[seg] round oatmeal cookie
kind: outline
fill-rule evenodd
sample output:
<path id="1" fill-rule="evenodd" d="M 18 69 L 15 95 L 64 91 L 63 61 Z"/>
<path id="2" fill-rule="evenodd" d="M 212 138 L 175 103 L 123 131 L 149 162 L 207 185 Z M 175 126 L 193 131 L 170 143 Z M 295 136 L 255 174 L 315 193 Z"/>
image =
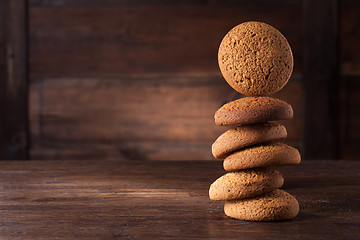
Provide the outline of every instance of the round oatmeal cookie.
<path id="1" fill-rule="evenodd" d="M 223 159 L 235 151 L 239 150 L 246 147 L 258 144 L 263 143 L 269 142 L 286 138 L 287 134 L 286 128 L 282 124 L 275 122 L 267 122 L 263 123 L 246 125 L 242 125 L 228 130 L 218 137 L 212 145 L 212 153 L 214 157 L 219 159 Z"/>
<path id="2" fill-rule="evenodd" d="M 237 219 L 241 220 L 256 221 L 271 221 L 288 220 L 292 219 L 296 217 L 299 211 L 299 205 L 297 200 L 293 196 L 286 192 L 279 189 L 273 191 L 256 197 L 238 200 L 227 201 L 224 206 L 224 211 L 227 216 Z"/>
<path id="3" fill-rule="evenodd" d="M 272 142 L 270 143 L 261 144 L 253 146 L 237 151 L 225 158 L 223 162 L 223 166 L 226 171 L 232 171 L 236 170 L 254 168 L 261 167 L 276 166 L 295 165 L 300 163 L 301 159 L 300 154 L 298 150 L 290 146 L 283 143 L 277 142 Z"/>
<path id="4" fill-rule="evenodd" d="M 209 192 L 209 196 L 211 200 L 225 200 L 240 199 L 257 196 L 274 190 L 282 186 L 284 182 L 282 175 L 277 171 L 270 168 L 258 168 L 256 169 L 250 169 L 227 173 L 216 180 L 210 187 Z"/>
<path id="5" fill-rule="evenodd" d="M 220 45 L 218 53 L 218 61 L 220 69 L 225 79 L 232 88 L 241 93 L 248 96 L 253 96 L 268 95 L 277 92 L 285 86 L 291 76 L 293 69 L 293 55 L 288 42 L 284 36 L 275 28 L 267 24 L 260 22 L 245 22 L 235 27 L 228 32 L 223 39 Z"/>
<path id="6" fill-rule="evenodd" d="M 290 104 L 289 104 L 284 101 L 275 98 L 265 97 L 245 97 L 230 102 L 224 105 L 219 109 L 216 112 L 214 116 L 216 125 L 223 126 L 237 125 L 259 123 L 263 122 L 272 121 L 291 119 L 293 116 L 293 110 Z"/>

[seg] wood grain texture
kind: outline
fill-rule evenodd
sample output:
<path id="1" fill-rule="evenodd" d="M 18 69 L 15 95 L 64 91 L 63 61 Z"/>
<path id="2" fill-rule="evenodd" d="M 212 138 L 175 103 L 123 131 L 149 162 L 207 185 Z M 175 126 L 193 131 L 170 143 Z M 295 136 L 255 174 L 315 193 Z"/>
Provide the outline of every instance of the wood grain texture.
<path id="1" fill-rule="evenodd" d="M 2 220 L 0 226 L 0 234 L 3 239 L 216 239 L 230 239 L 241 237 L 241 239 L 360 239 L 359 176 L 360 162 L 348 161 L 315 161 L 303 162 L 298 166 L 279 168 L 285 178 L 283 189 L 294 195 L 300 203 L 300 213 L 294 220 L 282 222 L 248 222 L 231 219 L 223 214 L 223 202 L 211 202 L 208 196 L 208 188 L 215 179 L 224 173 L 220 162 L 177 162 L 115 161 L 10 161 L 0 163 L 0 173 L 1 188 L 0 195 Z"/>
<path id="2" fill-rule="evenodd" d="M 338 0 L 326 1 L 318 1 L 304 0 L 304 23 L 303 27 L 304 33 L 304 73 L 303 77 L 304 83 L 304 105 L 306 117 L 304 119 L 304 157 L 321 159 L 325 158 L 336 159 L 339 157 L 339 108 L 338 104 L 339 100 L 338 51 Z"/>
<path id="3" fill-rule="evenodd" d="M 61 1 L 30 1 L 30 64 L 31 68 L 30 113 L 32 147 L 30 153 L 32 159 L 124 159 L 175 160 L 213 159 L 210 149 L 212 142 L 226 129 L 215 127 L 213 113 L 236 94 L 221 77 L 217 62 L 217 50 L 222 37 L 234 26 L 244 21 L 253 20 L 263 21 L 276 26 L 289 40 L 296 56 L 296 73 L 297 79 L 282 96 L 286 100 L 299 107 L 297 120 L 289 124 L 289 142 L 297 147 L 301 146 L 300 138 L 302 126 L 302 103 L 298 100 L 302 93 L 301 83 L 297 80 L 301 77 L 301 35 L 299 31 L 301 24 L 301 1 L 276 1 L 270 4 L 265 1 L 252 2 L 246 1 L 209 2 L 205 1 L 123 1 Z M 289 18 L 294 18 L 292 22 L 284 21 Z"/>
<path id="4" fill-rule="evenodd" d="M 1 115 L 0 120 L 0 159 L 28 159 L 28 106 L 28 73 L 27 62 L 28 54 L 27 35 L 28 31 L 27 22 L 27 9 L 25 0 L 3 0 L 0 4 L 0 20 L 1 24 L 0 31 L 0 108 Z"/>
<path id="5" fill-rule="evenodd" d="M 355 23 L 360 22 L 360 6 L 359 1 L 349 0 L 340 1 L 340 34 L 339 55 L 341 63 L 340 96 L 340 127 L 341 131 L 340 135 L 341 139 L 341 158 L 357 160 L 359 155 L 358 150 L 360 147 L 360 98 L 358 93 L 360 92 L 360 47 L 358 43 L 360 40 L 360 25 Z"/>
<path id="6" fill-rule="evenodd" d="M 31 150 L 31 159 L 44 159 L 81 158 L 102 159 L 108 148 L 107 158 L 114 159 L 118 158 L 160 160 L 176 160 L 213 159 L 210 149 L 213 141 L 228 128 L 215 126 L 213 117 L 216 110 L 225 103 L 231 101 L 233 97 L 239 97 L 219 75 L 162 74 L 164 75 L 132 76 L 113 79 L 77 79 L 73 78 L 47 79 L 38 80 L 31 85 L 30 94 L 31 107 L 30 112 L 32 149 Z M 290 121 L 284 121 L 289 133 L 287 141 L 300 147 L 302 115 L 301 95 L 302 91 L 300 82 L 295 79 L 276 97 L 287 101 L 294 106 L 296 117 Z"/>
<path id="7" fill-rule="evenodd" d="M 328 1 L 244 0 L 209 1 L 205 0 L 158 0 L 154 1 L 136 0 L 59 0 L 55 1 L 29 0 L 31 89 L 29 107 L 30 111 L 32 140 L 31 157 L 37 159 L 125 159 L 176 160 L 213 159 L 208 150 L 212 142 L 224 130 L 215 126 L 212 118 L 214 111 L 224 103 L 240 96 L 227 86 L 219 74 L 217 63 L 217 50 L 222 37 L 234 26 L 244 21 L 255 20 L 267 22 L 280 30 L 289 41 L 294 53 L 295 61 L 293 78 L 285 88 L 273 96 L 289 102 L 295 108 L 294 120 L 284 122 L 289 134 L 287 142 L 303 151 L 307 148 L 311 154 L 304 156 L 337 158 L 358 159 L 359 134 L 358 124 L 356 89 L 355 79 L 360 75 L 359 23 L 360 4 L 355 0 Z M 334 69 L 338 69 L 343 77 L 337 79 Z M 339 8 L 329 10 L 329 6 L 333 6 L 339 4 Z M 307 72 L 303 78 L 304 66 Z M 192 85 L 199 80 L 199 86 Z"/>
<path id="8" fill-rule="evenodd" d="M 146 0 L 104 0 L 100 1 L 96 0 L 59 0 L 55 1 L 41 0 L 29 0 L 30 6 L 111 6 L 134 5 L 190 5 L 229 5 L 227 4 L 236 5 L 240 5 L 244 6 L 249 5 L 255 6 L 282 5 L 292 5 L 301 6 L 301 0 L 293 0 L 289 1 L 285 0 L 274 0 L 270 2 L 265 0 L 215 0 L 211 1 L 207 0 L 154 0 L 150 1 Z"/>
<path id="9" fill-rule="evenodd" d="M 343 0 L 339 2 L 340 6 L 339 13 L 339 58 L 341 62 L 341 74 L 347 76 L 360 76 L 360 46 L 358 43 L 360 40 L 360 25 L 356 23 L 360 22 L 360 6 L 359 1 L 353 0 Z"/>
<path id="10" fill-rule="evenodd" d="M 202 73 L 206 72 L 215 73 L 219 72 L 217 64 L 217 50 L 223 36 L 233 27 L 242 22 L 252 20 L 264 21 L 278 28 L 288 39 L 293 49 L 295 56 L 296 71 L 301 72 L 301 35 L 298 29 L 301 29 L 301 8 L 297 5 L 280 5 L 252 6 L 212 4 L 207 5 L 187 4 L 167 5 L 125 4 L 117 7 L 105 6 L 87 6 L 84 2 L 84 6 L 30 6 L 30 54 L 31 74 L 32 78 L 65 77 L 114 77 L 125 74 L 172 73 Z M 286 20 L 292 18 L 291 23 Z"/>
<path id="11" fill-rule="evenodd" d="M 360 76 L 345 76 L 342 78 L 340 91 L 341 95 L 341 100 L 340 104 L 341 108 L 340 118 L 341 140 L 341 157 L 345 159 L 350 159 L 357 160 L 359 155 L 358 150 L 360 147 L 360 98 L 359 94 L 360 90 Z"/>

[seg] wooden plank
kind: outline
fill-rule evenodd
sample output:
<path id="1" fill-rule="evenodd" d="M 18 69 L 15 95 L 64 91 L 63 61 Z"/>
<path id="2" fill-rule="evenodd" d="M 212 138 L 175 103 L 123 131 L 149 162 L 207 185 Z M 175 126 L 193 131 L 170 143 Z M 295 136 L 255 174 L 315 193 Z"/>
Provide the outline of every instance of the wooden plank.
<path id="1" fill-rule="evenodd" d="M 358 160 L 359 155 L 358 150 L 360 147 L 360 100 L 359 96 L 360 86 L 360 48 L 359 43 L 360 35 L 360 28 L 358 23 L 360 19 L 359 15 L 360 7 L 359 1 L 353 0 L 344 0 L 340 2 L 340 42 L 339 46 L 341 66 L 341 73 L 342 75 L 340 88 L 341 94 L 340 125 L 341 133 L 341 150 L 340 155 L 342 159 L 347 159 Z"/>
<path id="2" fill-rule="evenodd" d="M 142 141 L 130 142 L 128 141 L 120 144 L 113 143 L 101 144 L 97 143 L 73 144 L 57 143 L 49 145 L 36 145 L 32 148 L 30 153 L 32 159 L 41 160 L 51 159 L 56 160 L 82 160 L 86 159 L 102 161 L 105 160 L 139 160 L 162 161 L 193 161 L 194 159 L 203 160 L 216 160 L 211 154 L 211 143 L 181 142 L 172 143 L 166 142 L 160 142 Z"/>
<path id="3" fill-rule="evenodd" d="M 329 1 L 325 0 L 314 1 L 304 0 L 304 55 L 303 59 L 304 69 L 304 74 L 303 78 L 304 82 L 305 111 L 304 134 L 304 157 L 318 159 L 328 158 L 333 159 L 339 157 L 339 137 L 338 104 L 339 96 L 338 90 L 338 64 L 337 60 L 338 46 L 338 22 L 337 18 L 338 0 Z"/>
<path id="4" fill-rule="evenodd" d="M 237 5 L 251 5 L 255 6 L 280 5 L 292 5 L 301 6 L 302 0 L 290 0 L 292 1 L 284 0 L 274 0 L 270 2 L 265 0 L 225 0 L 219 1 L 197 0 L 154 0 L 150 1 L 146 0 L 104 0 L 100 1 L 96 0 L 59 0 L 55 1 L 41 0 L 29 0 L 30 6 L 104 6 L 139 5 L 222 5 L 226 4 Z"/>
<path id="5" fill-rule="evenodd" d="M 30 110 L 32 147 L 31 154 L 33 159 L 44 159 L 48 157 L 59 159 L 82 154 L 81 158 L 99 159 L 101 155 L 94 152 L 105 152 L 109 148 L 108 159 L 115 159 L 121 156 L 130 159 L 167 160 L 208 160 L 213 159 L 211 155 L 211 144 L 226 128 L 215 126 L 213 116 L 216 110 L 225 103 L 233 100 L 234 92 L 219 75 L 212 75 L 166 74 L 164 75 L 132 76 L 110 79 L 79 79 L 75 78 L 39 79 L 31 85 L 30 94 L 31 105 Z M 289 133 L 288 141 L 298 147 L 301 141 L 302 118 L 302 107 L 300 99 L 302 94 L 301 83 L 294 78 L 278 97 L 293 105 L 297 114 L 294 120 L 285 122 Z"/>
<path id="6" fill-rule="evenodd" d="M 298 166 L 285 167 L 280 169 L 285 179 L 283 189 L 296 197 L 300 206 L 300 212 L 294 220 L 277 222 L 251 222 L 235 220 L 225 216 L 223 210 L 224 201 L 211 201 L 208 196 L 209 185 L 224 173 L 220 162 L 168 162 L 124 161 L 49 161 L 16 161 L 0 163 L 0 179 L 2 191 L 0 191 L 1 213 L 0 235 L 4 239 L 168 239 L 232 239 L 240 237 L 245 240 L 258 239 L 360 239 L 360 217 L 359 194 L 360 186 L 359 177 L 360 161 L 305 161 Z"/>
<path id="7" fill-rule="evenodd" d="M 75 77 L 116 77 L 123 74 L 175 73 L 182 73 L 186 72 L 197 73 L 205 72 L 212 73 L 218 73 L 217 54 L 218 47 L 223 36 L 233 27 L 241 22 L 255 19 L 266 22 L 278 28 L 288 39 L 293 49 L 295 56 L 296 73 L 301 73 L 301 35 L 299 30 L 301 26 L 301 8 L 296 5 L 275 5 L 259 7 L 235 5 L 213 5 L 182 5 L 178 6 L 164 5 L 135 5 L 114 7 L 108 6 L 94 6 L 78 7 L 64 6 L 60 7 L 50 6 L 35 6 L 30 8 L 30 61 L 32 78 Z"/>
<path id="8" fill-rule="evenodd" d="M 213 125 L 213 114 L 225 98 L 231 89 L 218 75 L 207 81 L 203 80 L 203 85 L 193 86 L 179 82 L 172 85 L 167 84 L 161 85 L 162 81 L 169 81 L 169 77 L 149 78 L 142 80 L 134 80 L 133 84 L 115 79 L 66 79 L 48 80 L 31 87 L 35 92 L 31 96 L 35 108 L 31 110 L 33 117 L 42 116 L 42 124 L 39 128 L 40 133 L 33 132 L 31 135 L 35 136 L 47 133 L 47 137 L 62 139 L 69 141 L 91 141 L 104 139 L 104 141 L 121 141 L 141 139 L 156 141 L 162 140 L 175 141 L 179 139 L 186 140 L 212 139 L 217 131 L 205 127 L 198 129 L 190 126 L 204 124 L 204 126 Z M 60 126 L 65 127 L 66 131 L 58 131 Z M 141 86 L 141 82 L 147 81 L 146 85 Z M 191 127 L 193 131 L 186 131 Z M 197 81 L 196 77 L 191 81 Z M 37 124 L 36 118 L 33 123 Z"/>
<path id="9" fill-rule="evenodd" d="M 133 77 L 114 79 L 43 79 L 32 85 L 30 97 L 32 103 L 31 114 L 32 158 L 44 159 L 50 152 L 54 157 L 61 158 L 61 152 L 68 149 L 80 152 L 92 159 L 101 157 L 99 154 L 88 156 L 88 149 L 103 149 L 104 144 L 110 146 L 117 151 L 110 150 L 113 154 L 108 158 L 115 158 L 123 154 L 126 158 L 135 159 L 142 157 L 150 160 L 159 159 L 193 159 L 197 157 L 201 159 L 211 159 L 210 143 L 224 130 L 215 126 L 213 116 L 216 109 L 222 105 L 231 89 L 219 75 L 209 76 L 168 75 L 162 76 L 154 75 L 146 77 Z M 203 146 L 207 144 L 207 149 L 200 147 L 196 153 L 193 146 L 199 145 Z M 183 153 L 187 151 L 186 155 L 178 155 L 179 151 Z"/>
<path id="10" fill-rule="evenodd" d="M 360 37 L 360 25 L 358 24 L 360 21 L 360 6 L 359 1 L 353 0 L 347 0 L 343 1 L 340 1 L 340 11 L 339 15 L 340 33 L 340 42 L 339 46 L 341 66 L 341 74 L 347 76 L 360 76 L 360 47 L 359 43 Z"/>
<path id="11" fill-rule="evenodd" d="M 360 147 L 360 99 L 359 95 L 360 87 L 360 76 L 348 76 L 342 77 L 341 94 L 341 108 L 340 117 L 341 135 L 341 150 L 340 154 L 342 159 L 350 159 L 357 160 L 359 155 L 358 150 Z"/>
<path id="12" fill-rule="evenodd" d="M 0 16 L 2 25 L 0 28 L 0 49 L 1 53 L 0 58 L 0 110 L 1 114 L 0 123 L 0 159 L 28 159 L 28 124 L 27 107 L 28 107 L 27 96 L 28 85 L 27 70 L 27 8 L 25 0 L 6 0 L 0 2 Z"/>

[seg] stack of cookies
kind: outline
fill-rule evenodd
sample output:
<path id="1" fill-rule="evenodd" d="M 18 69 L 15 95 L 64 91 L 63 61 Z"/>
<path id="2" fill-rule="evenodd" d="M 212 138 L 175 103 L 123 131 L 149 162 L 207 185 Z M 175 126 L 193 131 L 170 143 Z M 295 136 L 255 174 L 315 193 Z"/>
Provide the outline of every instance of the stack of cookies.
<path id="1" fill-rule="evenodd" d="M 290 46 L 285 38 L 278 30 L 267 24 L 258 22 L 246 22 L 235 27 L 225 36 L 220 45 L 218 57 L 220 69 L 225 79 L 233 89 L 247 96 L 228 103 L 221 107 L 215 114 L 215 123 L 220 126 L 229 126 L 233 127 L 218 137 L 212 146 L 212 152 L 215 158 L 224 159 L 223 166 L 227 173 L 219 178 L 210 186 L 209 195 L 211 200 L 226 200 L 224 210 L 226 215 L 237 219 L 255 221 L 264 221 L 287 220 L 296 217 L 299 211 L 299 206 L 297 200 L 287 192 L 278 189 L 283 185 L 284 180 L 281 174 L 271 167 L 299 164 L 301 159 L 298 150 L 281 142 L 287 135 L 286 127 L 275 121 L 293 118 L 293 108 L 285 101 L 265 96 L 276 92 L 283 88 L 290 78 L 293 67 L 293 57 Z"/>

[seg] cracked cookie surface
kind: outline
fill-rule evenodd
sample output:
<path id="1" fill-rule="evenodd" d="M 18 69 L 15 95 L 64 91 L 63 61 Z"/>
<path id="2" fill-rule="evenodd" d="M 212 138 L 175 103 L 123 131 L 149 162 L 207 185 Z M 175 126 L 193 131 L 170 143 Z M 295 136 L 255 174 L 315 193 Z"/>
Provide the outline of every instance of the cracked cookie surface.
<path id="1" fill-rule="evenodd" d="M 243 149 L 232 154 L 224 159 L 223 166 L 226 171 L 234 171 L 236 170 L 253 168 L 275 166 L 279 166 L 292 165 L 299 164 L 301 160 L 300 154 L 298 150 L 290 146 L 283 143 L 277 142 L 272 142 L 270 143 L 266 143 L 253 146 Z"/>
<path id="2" fill-rule="evenodd" d="M 281 124 L 276 122 L 267 122 L 263 123 L 245 125 L 242 125 L 228 130 L 218 137 L 212 145 L 212 153 L 214 157 L 220 159 L 224 159 L 235 151 L 239 150 L 243 148 L 258 144 L 263 143 L 269 142 L 286 138 L 287 134 L 286 128 Z"/>
<path id="3" fill-rule="evenodd" d="M 260 196 L 244 199 L 227 201 L 224 206 L 224 211 L 227 216 L 237 219 L 241 220 L 258 221 L 272 221 L 289 220 L 294 218 L 298 215 L 299 211 L 299 206 L 298 202 L 295 197 L 284 191 L 279 189 L 273 191 Z"/>
<path id="4" fill-rule="evenodd" d="M 286 39 L 278 30 L 267 24 L 259 22 L 245 22 L 235 27 L 228 32 L 223 39 L 220 45 L 218 55 L 218 60 L 220 69 L 225 79 L 232 88 L 241 93 L 248 96 L 253 96 L 268 95 L 277 92 L 285 86 L 291 75 L 293 68 L 293 55 L 290 47 Z"/>
<path id="5" fill-rule="evenodd" d="M 216 125 L 223 126 L 250 124 L 288 119 L 291 119 L 293 116 L 293 110 L 291 106 L 287 103 L 278 99 L 267 97 L 244 97 L 225 104 L 221 108 L 217 110 L 214 116 Z"/>
<path id="6" fill-rule="evenodd" d="M 277 171 L 270 168 L 257 168 L 255 169 L 248 169 L 240 171 L 227 173 L 219 178 L 213 183 L 211 185 L 209 189 L 209 196 L 211 200 L 225 200 L 242 199 L 257 196 L 274 190 L 282 186 L 284 182 L 282 175 Z"/>

